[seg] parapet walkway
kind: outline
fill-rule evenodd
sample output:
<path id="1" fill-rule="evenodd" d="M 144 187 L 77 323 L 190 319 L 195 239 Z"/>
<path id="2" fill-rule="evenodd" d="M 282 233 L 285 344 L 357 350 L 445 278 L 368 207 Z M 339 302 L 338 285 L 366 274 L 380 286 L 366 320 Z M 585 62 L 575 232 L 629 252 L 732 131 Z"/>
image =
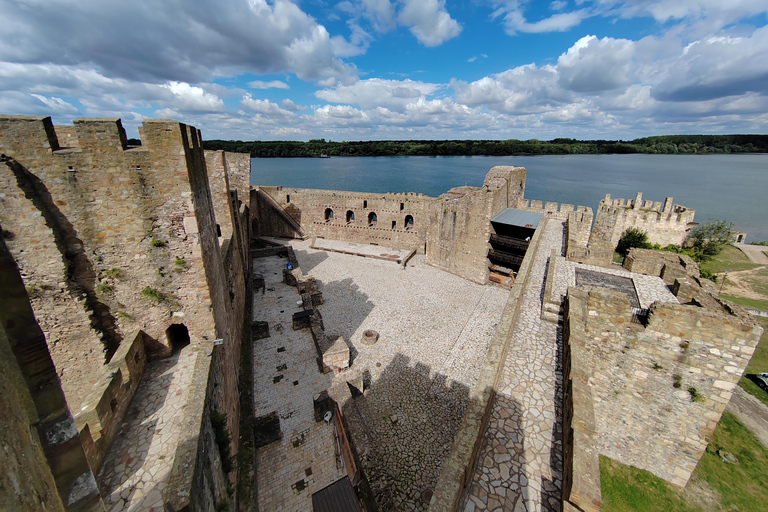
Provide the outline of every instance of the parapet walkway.
<path id="1" fill-rule="evenodd" d="M 460 510 L 467 512 L 499 510 L 521 512 L 560 511 L 563 462 L 562 445 L 562 336 L 560 328 L 555 324 L 541 320 L 542 292 L 549 257 L 553 249 L 561 254 L 563 237 L 563 220 L 551 216 L 544 227 L 526 286 L 521 295 L 522 303 L 513 331 L 489 421 L 483 436 L 483 445 L 478 456 L 467 495 Z"/>
<path id="2" fill-rule="evenodd" d="M 200 347 L 188 346 L 168 358 L 150 361 L 127 412 L 121 430 L 111 445 L 99 474 L 98 481 L 107 512 L 160 512 L 164 510 L 163 503 L 180 436 L 180 427 L 197 356 L 206 357 L 197 351 Z"/>

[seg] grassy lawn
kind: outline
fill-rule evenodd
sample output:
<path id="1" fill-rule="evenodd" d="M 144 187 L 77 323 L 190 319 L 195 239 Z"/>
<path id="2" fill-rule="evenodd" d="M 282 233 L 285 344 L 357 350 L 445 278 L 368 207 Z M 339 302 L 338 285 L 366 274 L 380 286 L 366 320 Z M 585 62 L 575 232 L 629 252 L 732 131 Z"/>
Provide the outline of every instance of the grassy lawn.
<path id="1" fill-rule="evenodd" d="M 753 263 L 736 247 L 729 245 L 725 245 L 720 253 L 707 262 L 700 264 L 700 268 L 716 273 L 720 273 L 726 271 L 731 271 L 750 270 L 762 265 Z"/>
<path id="2" fill-rule="evenodd" d="M 749 393 L 768 405 L 768 393 L 759 387 L 752 381 L 745 376 L 749 374 L 768 372 L 768 318 L 758 317 L 756 319 L 763 327 L 765 331 L 752 357 L 743 377 L 739 380 L 739 385 Z"/>
<path id="3" fill-rule="evenodd" d="M 728 295 L 724 293 L 720 296 L 742 306 L 768 311 L 768 301 L 754 299 L 750 299 Z"/>
<path id="4" fill-rule="evenodd" d="M 759 511 L 768 509 L 768 482 L 764 477 L 764 472 L 768 465 L 768 452 L 751 432 L 731 414 L 725 412 L 714 434 L 707 451 L 700 461 L 686 489 L 682 490 L 648 473 L 604 457 L 600 458 L 603 501 L 602 510 L 606 512 L 653 511 Z M 732 453 L 738 460 L 738 464 L 725 464 L 715 452 L 719 449 Z"/>

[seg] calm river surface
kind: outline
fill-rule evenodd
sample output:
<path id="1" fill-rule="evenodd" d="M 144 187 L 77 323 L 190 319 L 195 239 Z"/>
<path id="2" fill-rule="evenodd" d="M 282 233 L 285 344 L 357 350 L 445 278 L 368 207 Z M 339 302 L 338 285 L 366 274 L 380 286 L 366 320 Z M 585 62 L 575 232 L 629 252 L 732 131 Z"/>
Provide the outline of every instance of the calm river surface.
<path id="1" fill-rule="evenodd" d="M 726 219 L 734 223 L 734 229 L 748 233 L 748 241 L 768 240 L 768 154 L 728 155 L 631 155 L 512 156 L 506 157 L 342 157 L 306 159 L 281 158 L 277 159 L 252 158 L 252 185 L 278 185 L 292 187 L 382 193 L 391 192 L 415 192 L 436 197 L 454 187 L 464 185 L 481 186 L 488 170 L 495 165 L 516 165 L 528 168 L 525 198 L 588 206 L 596 210 L 600 200 L 609 192 L 614 198 L 632 198 L 641 191 L 645 200 L 663 201 L 666 196 L 673 196 L 676 203 L 696 210 L 696 222 L 712 219 Z"/>

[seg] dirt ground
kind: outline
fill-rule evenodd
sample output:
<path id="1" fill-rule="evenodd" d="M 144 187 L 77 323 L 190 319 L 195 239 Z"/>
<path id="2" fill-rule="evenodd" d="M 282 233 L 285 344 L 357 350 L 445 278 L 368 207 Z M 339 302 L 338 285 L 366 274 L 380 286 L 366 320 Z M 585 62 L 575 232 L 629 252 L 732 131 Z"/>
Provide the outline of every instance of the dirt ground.
<path id="1" fill-rule="evenodd" d="M 728 272 L 725 282 L 722 288 L 722 293 L 729 295 L 758 300 L 768 300 L 768 267 L 759 267 L 749 270 Z M 718 280 L 722 283 L 722 279 L 725 274 L 721 273 Z"/>

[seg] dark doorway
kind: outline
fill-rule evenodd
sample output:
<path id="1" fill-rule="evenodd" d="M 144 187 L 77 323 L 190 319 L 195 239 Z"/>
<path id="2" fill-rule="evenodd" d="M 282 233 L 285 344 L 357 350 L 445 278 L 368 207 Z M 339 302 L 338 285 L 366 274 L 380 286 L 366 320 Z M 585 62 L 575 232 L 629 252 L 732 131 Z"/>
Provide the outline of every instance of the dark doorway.
<path id="1" fill-rule="evenodd" d="M 377 217 L 376 213 L 372 212 L 368 214 L 368 222 L 369 226 L 374 226 L 377 222 Z"/>
<path id="2" fill-rule="evenodd" d="M 351 222 L 355 220 L 355 216 L 353 211 L 351 210 L 350 210 L 346 212 L 346 219 L 347 223 Z"/>
<path id="3" fill-rule="evenodd" d="M 166 331 L 166 337 L 172 353 L 178 353 L 183 348 L 190 344 L 190 336 L 187 327 L 183 324 L 171 324 Z"/>
<path id="4" fill-rule="evenodd" d="M 329 208 L 327 208 L 324 213 L 325 221 L 329 221 L 333 220 L 333 210 Z"/>

